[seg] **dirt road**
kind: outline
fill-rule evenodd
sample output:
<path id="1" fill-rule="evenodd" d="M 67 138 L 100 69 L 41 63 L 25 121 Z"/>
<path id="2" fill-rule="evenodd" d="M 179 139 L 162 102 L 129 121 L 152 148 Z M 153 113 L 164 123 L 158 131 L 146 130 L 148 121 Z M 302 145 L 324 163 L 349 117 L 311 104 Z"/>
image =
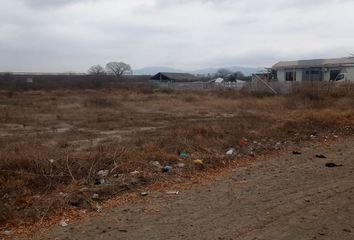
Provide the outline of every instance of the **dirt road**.
<path id="1" fill-rule="evenodd" d="M 161 193 L 152 193 L 142 202 L 123 206 L 113 209 L 108 209 L 100 216 L 64 227 L 55 227 L 48 232 L 37 237 L 43 239 L 223 239 L 227 240 L 234 239 L 252 240 L 269 239 L 273 240 L 288 239 L 354 239 L 354 138 L 330 144 L 323 144 L 319 146 L 308 146 L 300 150 L 301 155 L 294 155 L 290 152 L 270 160 L 257 162 L 247 167 L 236 169 L 227 176 L 204 186 L 199 186 L 178 195 L 169 195 Z M 327 162 L 333 162 L 344 166 L 331 169 L 324 166 Z M 316 158 L 316 154 L 324 154 L 328 159 Z"/>

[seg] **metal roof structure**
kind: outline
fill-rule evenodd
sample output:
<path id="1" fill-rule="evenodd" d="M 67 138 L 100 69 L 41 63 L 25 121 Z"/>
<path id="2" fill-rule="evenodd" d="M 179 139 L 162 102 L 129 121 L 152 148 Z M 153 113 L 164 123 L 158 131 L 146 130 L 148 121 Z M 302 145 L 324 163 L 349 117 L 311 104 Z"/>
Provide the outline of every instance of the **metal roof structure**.
<path id="1" fill-rule="evenodd" d="M 350 66 L 354 66 L 354 57 L 348 57 L 344 58 L 324 59 L 300 60 L 296 61 L 282 61 L 274 65 L 273 64 L 273 69 L 277 69 L 275 70 L 282 69 L 311 68 L 332 67 Z"/>
<path id="2" fill-rule="evenodd" d="M 158 73 L 152 77 L 151 78 L 151 79 L 156 80 L 166 80 L 183 81 L 195 81 L 199 79 L 195 76 L 191 74 L 187 73 L 174 73 L 164 72 L 160 72 Z"/>

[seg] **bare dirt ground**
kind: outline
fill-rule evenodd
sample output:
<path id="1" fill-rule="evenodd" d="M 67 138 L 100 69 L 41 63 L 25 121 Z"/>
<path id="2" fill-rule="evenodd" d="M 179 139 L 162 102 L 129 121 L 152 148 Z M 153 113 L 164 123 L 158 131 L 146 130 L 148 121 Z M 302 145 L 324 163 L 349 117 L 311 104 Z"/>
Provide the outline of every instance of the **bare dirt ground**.
<path id="1" fill-rule="evenodd" d="M 291 151 L 265 161 L 257 161 L 248 166 L 235 169 L 226 175 L 205 185 L 192 188 L 177 195 L 169 195 L 159 192 L 152 192 L 141 201 L 106 210 L 99 216 L 79 222 L 71 224 L 67 227 L 55 227 L 37 237 L 39 239 L 215 239 L 242 239 L 246 240 L 261 239 L 354 239 L 354 156 L 354 138 L 350 137 L 336 142 L 317 144 L 309 144 L 300 149 L 301 155 L 294 155 Z M 333 162 L 343 167 L 331 168 L 324 167 L 327 162 Z M 327 159 L 315 158 L 320 154 L 326 155 Z"/>
<path id="2" fill-rule="evenodd" d="M 352 92 L 323 92 L 307 89 L 287 96 L 272 96 L 243 92 L 220 91 L 192 92 L 155 91 L 114 89 L 84 90 L 26 91 L 22 92 L 0 91 L 0 237 L 30 234 L 45 226 L 57 225 L 61 218 L 67 217 L 71 220 L 87 217 L 103 208 L 107 209 L 107 201 L 133 193 L 136 198 L 140 198 L 139 192 L 154 186 L 163 185 L 168 191 L 169 184 L 180 184 L 192 182 L 195 177 L 208 178 L 209 173 L 220 171 L 237 163 L 247 163 L 262 155 L 302 144 L 311 144 L 315 142 L 328 142 L 354 135 L 354 97 Z M 160 203 L 166 197 L 154 197 L 155 189 L 144 201 L 155 200 Z M 234 149 L 232 155 L 225 154 L 230 148 Z M 238 183 L 247 186 L 247 178 Z M 273 189 L 273 196 L 279 196 L 277 189 Z M 163 171 L 164 167 L 172 168 L 171 172 Z M 181 196 L 169 196 L 173 199 L 183 197 L 184 191 Z M 249 202 L 254 194 L 250 189 Z M 182 152 L 187 152 L 188 157 L 182 157 Z M 201 207 L 208 200 L 200 201 Z"/>

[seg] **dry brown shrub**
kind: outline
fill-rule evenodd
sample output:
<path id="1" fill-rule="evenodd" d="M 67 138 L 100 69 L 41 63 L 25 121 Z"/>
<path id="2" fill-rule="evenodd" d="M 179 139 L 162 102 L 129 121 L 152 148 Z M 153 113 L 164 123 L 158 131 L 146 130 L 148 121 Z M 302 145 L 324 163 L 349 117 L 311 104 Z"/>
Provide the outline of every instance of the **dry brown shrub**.
<path id="1" fill-rule="evenodd" d="M 90 96 L 85 100 L 84 105 L 84 106 L 89 107 L 107 108 L 117 107 L 118 103 L 115 99 L 111 97 L 95 96 Z"/>

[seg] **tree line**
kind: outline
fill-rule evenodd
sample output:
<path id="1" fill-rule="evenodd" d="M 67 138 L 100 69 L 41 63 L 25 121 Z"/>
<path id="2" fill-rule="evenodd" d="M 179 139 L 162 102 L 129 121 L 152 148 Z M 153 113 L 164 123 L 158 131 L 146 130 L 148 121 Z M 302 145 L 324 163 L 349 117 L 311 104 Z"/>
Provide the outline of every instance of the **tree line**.
<path id="1" fill-rule="evenodd" d="M 105 68 L 98 64 L 96 65 L 91 66 L 88 71 L 89 74 L 92 75 L 100 76 L 105 75 L 113 75 L 118 79 L 123 75 L 128 75 L 133 73 L 132 69 L 130 65 L 123 62 L 110 62 L 106 64 Z"/>
<path id="2" fill-rule="evenodd" d="M 233 72 L 228 69 L 224 68 L 220 68 L 217 72 L 215 77 L 219 77 L 224 79 L 225 81 L 230 82 L 235 82 L 238 80 L 249 81 L 253 78 L 249 76 L 245 76 L 242 72 L 239 71 Z"/>

